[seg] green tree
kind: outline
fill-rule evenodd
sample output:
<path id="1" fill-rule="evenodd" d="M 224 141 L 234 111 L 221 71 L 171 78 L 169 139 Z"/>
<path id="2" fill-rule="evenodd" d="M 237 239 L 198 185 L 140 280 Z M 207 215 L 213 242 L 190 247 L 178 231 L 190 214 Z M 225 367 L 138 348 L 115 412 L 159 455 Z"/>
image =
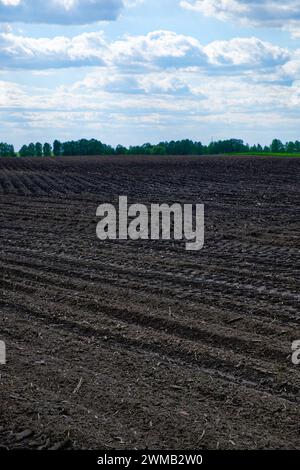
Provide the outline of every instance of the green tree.
<path id="1" fill-rule="evenodd" d="M 300 152 L 300 141 L 296 140 L 295 143 L 295 152 Z"/>
<path id="2" fill-rule="evenodd" d="M 36 156 L 36 147 L 34 143 L 30 143 L 28 147 L 28 156 L 32 156 L 32 157 Z"/>
<path id="3" fill-rule="evenodd" d="M 152 148 L 151 153 L 154 155 L 166 155 L 166 150 L 165 146 L 161 145 L 157 145 Z"/>
<path id="4" fill-rule="evenodd" d="M 294 153 L 295 151 L 296 146 L 294 142 L 288 142 L 286 145 L 286 152 L 289 153 Z"/>
<path id="5" fill-rule="evenodd" d="M 35 144 L 35 156 L 40 157 L 44 156 L 43 155 L 43 147 L 41 143 L 39 142 Z"/>
<path id="6" fill-rule="evenodd" d="M 52 154 L 52 148 L 50 144 L 48 143 L 44 143 L 43 148 L 43 155 L 46 157 L 50 157 Z"/>
<path id="7" fill-rule="evenodd" d="M 28 147 L 27 145 L 23 145 L 20 150 L 19 153 L 19 154 L 21 157 L 25 157 L 29 155 Z"/>
<path id="8" fill-rule="evenodd" d="M 117 145 L 116 149 L 115 151 L 116 155 L 124 155 L 128 152 L 126 147 L 125 147 L 121 145 Z"/>
<path id="9" fill-rule="evenodd" d="M 0 143 L 0 157 L 11 157 L 16 156 L 13 145 L 12 145 L 5 143 Z"/>
<path id="10" fill-rule="evenodd" d="M 285 149 L 283 144 L 279 139 L 275 139 L 272 141 L 271 148 L 271 152 L 274 153 L 280 153 L 285 151 Z"/>
<path id="11" fill-rule="evenodd" d="M 60 141 L 56 140 L 55 140 L 53 144 L 53 153 L 55 156 L 59 156 L 62 155 L 62 145 Z"/>

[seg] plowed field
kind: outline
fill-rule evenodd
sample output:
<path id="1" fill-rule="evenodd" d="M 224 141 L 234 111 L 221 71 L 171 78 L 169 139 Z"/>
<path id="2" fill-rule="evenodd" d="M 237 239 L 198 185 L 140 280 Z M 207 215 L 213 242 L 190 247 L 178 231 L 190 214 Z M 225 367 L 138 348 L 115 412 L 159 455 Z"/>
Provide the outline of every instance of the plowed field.
<path id="1" fill-rule="evenodd" d="M 151 449 L 300 449 L 300 366 L 292 365 L 290 344 L 300 338 L 298 274 L 299 270 L 299 159 L 247 157 L 80 157 L 49 159 L 0 159 L 0 262 L 1 266 L 0 339 L 7 343 L 7 364 L 0 366 L 0 448 Z M 206 239 L 204 249 L 198 252 L 186 252 L 184 243 L 160 241 L 99 241 L 96 236 L 96 208 L 102 202 L 117 203 L 120 195 L 127 195 L 130 203 L 204 203 L 206 208 Z"/>

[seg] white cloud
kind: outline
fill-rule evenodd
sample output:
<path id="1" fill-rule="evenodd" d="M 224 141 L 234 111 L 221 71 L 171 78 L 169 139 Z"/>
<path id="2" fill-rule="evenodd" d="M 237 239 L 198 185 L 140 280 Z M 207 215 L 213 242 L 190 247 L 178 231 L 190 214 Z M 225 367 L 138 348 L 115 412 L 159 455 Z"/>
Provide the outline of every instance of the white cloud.
<path id="1" fill-rule="evenodd" d="M 73 91 L 81 90 L 82 92 L 89 90 L 97 91 L 101 90 L 107 93 L 120 93 L 129 95 L 136 94 L 141 94 L 154 96 L 157 95 L 184 95 L 192 92 L 186 80 L 182 77 L 175 77 L 172 72 L 160 72 L 134 75 L 122 74 L 114 70 L 107 69 L 88 74 L 85 79 L 76 83 L 72 88 Z"/>
<path id="2" fill-rule="evenodd" d="M 300 49 L 296 49 L 298 50 L 295 50 L 290 60 L 283 65 L 280 69 L 280 76 L 288 78 L 292 80 L 300 80 Z"/>
<path id="3" fill-rule="evenodd" d="M 0 123 L 3 135 L 14 135 L 14 141 L 20 145 L 25 142 L 86 137 L 97 137 L 106 142 L 114 144 L 121 143 L 127 144 L 140 142 L 177 139 L 189 137 L 206 142 L 213 135 L 217 138 L 225 138 L 235 136 L 254 142 L 258 139 L 267 143 L 275 136 L 296 140 L 300 122 L 299 108 L 300 104 L 300 81 L 296 81 L 290 86 L 255 81 L 248 76 L 209 76 L 198 69 L 177 70 L 175 83 L 173 72 L 154 72 L 134 76 L 128 75 L 116 75 L 115 71 L 105 67 L 88 74 L 85 80 L 79 81 L 72 86 L 56 86 L 43 88 L 0 81 Z M 186 86 L 188 93 L 176 93 L 176 86 Z M 130 93 L 130 87 L 137 87 L 138 93 Z"/>
<path id="4" fill-rule="evenodd" d="M 28 97 L 26 94 L 18 84 L 12 82 L 2 81 L 0 79 L 0 108 L 4 108 L 8 106 L 22 106 L 26 102 Z"/>
<path id="5" fill-rule="evenodd" d="M 36 23 L 61 24 L 85 24 L 105 20 L 115 20 L 119 15 L 124 6 L 129 4 L 128 0 L 124 4 L 123 0 L 0 0 L 0 22 L 13 22 Z"/>
<path id="6" fill-rule="evenodd" d="M 53 38 L 40 38 L 38 39 L 4 32 L 0 34 L 0 56 L 3 67 L 10 68 L 41 69 L 96 65 L 103 65 L 104 61 L 103 57 L 107 52 L 107 47 L 106 42 L 101 32 L 89 33 L 84 33 L 78 36 L 71 38 L 61 36 Z"/>
<path id="7" fill-rule="evenodd" d="M 0 0 L 0 5 L 1 3 L 5 6 L 18 6 L 20 4 L 21 0 Z"/>
<path id="8" fill-rule="evenodd" d="M 229 65 L 254 67 L 262 67 L 275 66 L 281 64 L 286 63 L 290 56 L 289 50 L 274 45 L 268 42 L 263 41 L 257 38 L 253 37 L 251 38 L 234 38 L 228 41 L 215 41 L 204 47 L 204 51 L 208 56 L 211 63 L 218 65 Z"/>
<path id="9" fill-rule="evenodd" d="M 110 85 L 117 85 L 109 80 L 109 72 L 103 79 L 102 74 L 97 78 L 96 71 L 83 82 L 79 82 L 71 87 L 57 87 L 53 89 L 38 89 L 3 81 L 0 82 L 0 107 L 5 113 L 9 108 L 9 119 L 13 116 L 15 121 L 33 128 L 37 126 L 47 129 L 51 125 L 54 129 L 63 126 L 68 122 L 68 128 L 74 125 L 80 126 L 81 134 L 85 126 L 103 123 L 113 126 L 124 125 L 128 126 L 140 123 L 151 125 L 154 119 L 164 126 L 172 126 L 175 121 L 181 125 L 180 130 L 206 122 L 212 126 L 219 122 L 225 124 L 231 123 L 243 126 L 262 124 L 271 129 L 273 123 L 266 117 L 272 115 L 278 121 L 284 122 L 294 116 L 299 123 L 300 82 L 296 82 L 291 86 L 253 82 L 247 78 L 235 77 L 224 79 L 220 77 L 208 77 L 196 71 L 187 73 L 180 71 L 177 78 L 179 83 L 189 88 L 189 93 L 178 94 L 174 100 L 174 85 L 169 85 L 171 77 L 160 73 L 151 75 L 147 78 L 137 77 L 136 85 L 143 90 L 140 94 L 129 94 L 126 87 L 120 87 L 117 93 Z"/>
<path id="10" fill-rule="evenodd" d="M 179 3 L 184 8 L 199 12 L 207 16 L 211 16 L 223 20 L 237 20 L 243 23 L 261 27 L 273 27 L 291 30 L 295 34 L 300 25 L 300 0 L 286 0 L 282 1 L 276 0 L 183 0 Z"/>
<path id="11" fill-rule="evenodd" d="M 292 54 L 286 49 L 255 38 L 237 38 L 227 41 L 215 41 L 203 47 L 196 38 L 168 31 L 155 31 L 143 36 L 127 36 L 122 39 L 110 42 L 104 36 L 102 32 L 85 33 L 71 38 L 65 37 L 43 38 L 37 39 L 14 34 L 10 32 L 0 32 L 0 58 L 3 68 L 19 68 L 35 70 L 85 66 L 114 66 L 129 73 L 143 72 L 154 70 L 186 69 L 196 67 L 211 73 L 219 73 L 224 69 L 238 71 L 275 68 L 288 62 Z"/>
<path id="12" fill-rule="evenodd" d="M 184 95 L 190 93 L 191 89 L 187 81 L 180 77 L 176 77 L 173 73 L 162 73 L 158 74 L 150 74 L 143 76 L 139 77 L 139 85 L 143 92 L 149 94 L 166 94 L 170 95 L 174 94 L 179 95 Z"/>
<path id="13" fill-rule="evenodd" d="M 180 67 L 196 65 L 199 66 L 205 63 L 207 59 L 198 40 L 190 36 L 181 35 L 174 32 L 161 30 L 152 32 L 146 35 L 134 36 L 128 36 L 121 40 L 114 42 L 111 47 L 112 53 L 113 62 L 121 65 L 146 63 L 164 67 Z"/>

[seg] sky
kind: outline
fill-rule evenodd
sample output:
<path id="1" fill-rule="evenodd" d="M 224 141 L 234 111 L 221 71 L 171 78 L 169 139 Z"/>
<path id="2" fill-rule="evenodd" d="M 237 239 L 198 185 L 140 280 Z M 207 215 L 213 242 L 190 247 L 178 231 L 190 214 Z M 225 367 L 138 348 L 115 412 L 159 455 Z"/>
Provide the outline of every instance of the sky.
<path id="1" fill-rule="evenodd" d="M 187 138 L 208 143 L 213 139 L 240 138 L 249 143 L 269 144 L 274 137 L 287 141 L 300 139 L 300 0 L 155 0 L 0 0 L 0 140 L 13 144 L 18 148 L 24 143 L 87 138 L 96 138 L 110 145 L 130 145 Z"/>

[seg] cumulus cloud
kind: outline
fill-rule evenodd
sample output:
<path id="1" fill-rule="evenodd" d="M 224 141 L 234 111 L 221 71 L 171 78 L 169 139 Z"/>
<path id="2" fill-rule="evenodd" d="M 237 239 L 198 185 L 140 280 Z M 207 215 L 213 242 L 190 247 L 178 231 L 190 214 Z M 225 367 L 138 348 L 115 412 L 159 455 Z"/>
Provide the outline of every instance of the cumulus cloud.
<path id="1" fill-rule="evenodd" d="M 170 131 L 174 128 L 174 138 L 185 137 L 193 128 L 197 136 L 201 138 L 201 127 L 212 132 L 217 125 L 232 132 L 232 126 L 236 126 L 240 136 L 248 128 L 257 129 L 258 125 L 274 133 L 274 123 L 280 128 L 288 123 L 299 127 L 300 84 L 296 82 L 291 86 L 251 82 L 247 77 L 231 77 L 224 81 L 223 77 L 208 77 L 196 71 L 190 71 L 188 76 L 185 72 L 179 71 L 177 78 L 180 83 L 189 87 L 190 93 L 176 95 L 176 100 L 168 85 L 161 84 L 164 82 L 168 83 L 172 75 L 153 74 L 143 82 L 143 77 L 135 77 L 137 86 L 144 89 L 144 93 L 128 94 L 121 86 L 116 94 L 113 81 L 103 78 L 100 73 L 98 82 L 96 73 L 88 79 L 71 87 L 63 86 L 43 90 L 32 87 L 0 81 L 0 110 L 3 114 L 3 125 L 8 126 L 7 114 L 17 123 L 16 130 L 22 127 L 31 128 L 34 132 L 37 127 L 46 130 L 50 127 L 55 131 L 61 128 L 65 132 L 67 122 L 68 130 L 77 125 L 77 131 L 82 132 L 83 122 L 85 131 L 90 127 L 99 130 L 106 126 L 123 131 L 132 128 L 135 138 L 138 127 L 152 132 L 154 123 Z M 163 93 L 152 93 L 155 82 L 163 86 L 157 85 Z M 145 141 L 145 133 L 141 139 Z"/>
<path id="2" fill-rule="evenodd" d="M 274 45 L 268 42 L 253 37 L 251 38 L 236 38 L 226 41 L 215 41 L 209 44 L 203 49 L 209 58 L 211 63 L 218 65 L 229 65 L 253 67 L 265 67 L 281 65 L 287 62 L 290 58 L 290 54 L 288 50 Z"/>
<path id="3" fill-rule="evenodd" d="M 113 43 L 111 48 L 113 61 L 117 64 L 124 65 L 128 64 L 135 65 L 142 63 L 152 64 L 163 67 L 176 67 L 199 66 L 205 64 L 207 58 L 204 53 L 200 42 L 195 38 L 170 31 L 161 30 L 152 32 L 146 35 L 134 36 L 128 36 L 121 40 Z"/>
<path id="4" fill-rule="evenodd" d="M 194 67 L 214 73 L 223 69 L 235 71 L 252 70 L 274 67 L 287 63 L 290 59 L 291 53 L 286 49 L 255 38 L 237 38 L 227 41 L 216 41 L 204 46 L 195 38 L 168 31 L 155 31 L 143 36 L 128 36 L 116 41 L 108 41 L 101 32 L 85 33 L 74 37 L 32 38 L 7 32 L 0 33 L 0 58 L 3 68 L 18 68 L 38 70 L 50 68 L 60 68 L 86 66 L 98 66 L 115 67 L 129 73 L 134 73 L 154 70 L 183 69 Z"/>
<path id="5" fill-rule="evenodd" d="M 180 3 L 182 7 L 195 11 L 198 11 L 206 16 L 210 16 L 215 17 L 221 20 L 236 20 L 256 26 L 272 27 L 276 27 L 295 30 L 300 24 L 300 0 L 286 0 L 282 1 L 272 0 L 182 0 Z"/>
<path id="6" fill-rule="evenodd" d="M 162 73 L 160 74 L 150 74 L 139 78 L 139 86 L 145 93 L 150 94 L 164 94 L 183 95 L 191 93 L 191 89 L 186 80 L 182 78 L 173 76 L 173 74 Z"/>
<path id="7" fill-rule="evenodd" d="M 161 72 L 144 74 L 132 75 L 117 73 L 107 69 L 106 71 L 96 72 L 89 74 L 81 81 L 76 83 L 71 89 L 78 91 L 90 90 L 97 91 L 101 90 L 108 93 L 137 94 L 152 95 L 184 95 L 192 92 L 187 82 L 182 78 L 174 76 L 172 72 Z"/>
<path id="8" fill-rule="evenodd" d="M 72 38 L 62 37 L 36 39 L 7 32 L 0 33 L 0 56 L 4 67 L 13 68 L 53 68 L 93 65 L 117 65 L 124 68 L 143 67 L 176 67 L 199 66 L 207 62 L 207 57 L 203 51 L 201 45 L 197 39 L 167 31 L 156 31 L 143 36 L 128 36 L 121 40 L 109 42 L 105 40 L 102 32 L 85 33 Z"/>
<path id="9" fill-rule="evenodd" d="M 85 24 L 105 20 L 115 20 L 119 15 L 122 9 L 129 1 L 117 0 L 0 0 L 0 22 L 13 22 L 36 23 L 61 24 Z"/>
<path id="10" fill-rule="evenodd" d="M 300 49 L 296 49 L 298 50 L 295 50 L 290 60 L 283 65 L 280 69 L 280 76 L 292 80 L 300 80 Z"/>
<path id="11" fill-rule="evenodd" d="M 61 36 L 53 38 L 32 38 L 5 32 L 0 34 L 0 56 L 3 67 L 12 68 L 34 69 L 37 70 L 41 69 L 70 67 L 104 65 L 104 55 L 107 54 L 107 47 L 106 42 L 101 32 L 89 33 L 84 33 L 78 36 L 71 38 Z"/>

